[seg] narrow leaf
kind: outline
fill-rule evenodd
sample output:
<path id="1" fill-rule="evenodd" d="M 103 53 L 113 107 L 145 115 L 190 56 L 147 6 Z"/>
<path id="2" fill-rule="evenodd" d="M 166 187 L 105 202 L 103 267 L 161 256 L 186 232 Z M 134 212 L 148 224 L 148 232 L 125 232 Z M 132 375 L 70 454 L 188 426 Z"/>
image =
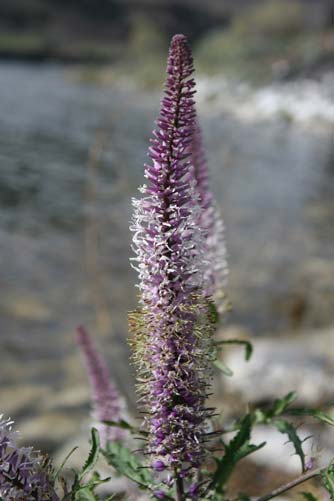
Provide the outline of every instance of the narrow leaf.
<path id="1" fill-rule="evenodd" d="M 303 442 L 298 435 L 295 428 L 292 424 L 285 420 L 281 419 L 277 419 L 273 421 L 273 425 L 277 428 L 278 431 L 288 436 L 289 440 L 293 445 L 295 449 L 295 453 L 299 456 L 301 463 L 303 473 L 305 470 L 305 454 L 302 447 Z"/>
<path id="2" fill-rule="evenodd" d="M 227 339 L 229 340 L 224 340 L 216 342 L 215 345 L 217 346 L 226 344 L 243 345 L 245 348 L 245 359 L 248 361 L 251 357 L 253 352 L 253 348 L 252 344 L 248 341 L 247 340 L 231 339 Z"/>
<path id="3" fill-rule="evenodd" d="M 57 469 L 54 474 L 54 479 L 57 479 L 60 473 L 64 467 L 66 463 L 68 460 L 72 455 L 78 448 L 78 446 L 75 446 L 66 456 L 61 464 Z M 0 500 L 1 501 L 1 497 Z"/>
<path id="4" fill-rule="evenodd" d="M 91 431 L 91 448 L 88 457 L 78 478 L 79 482 L 87 473 L 93 469 L 97 461 L 99 453 L 100 445 L 100 441 L 99 434 L 96 428 L 92 428 Z"/>
<path id="5" fill-rule="evenodd" d="M 297 396 L 295 392 L 290 392 L 282 398 L 280 399 L 275 400 L 273 407 L 273 415 L 276 416 L 281 415 L 287 408 L 290 404 L 296 400 Z"/>
<path id="6" fill-rule="evenodd" d="M 214 366 L 220 370 L 223 374 L 230 377 L 233 376 L 233 371 L 228 367 L 220 360 L 217 359 L 213 361 Z"/>
<path id="7" fill-rule="evenodd" d="M 292 409 L 288 411 L 289 416 L 290 415 L 301 416 L 311 416 L 317 419 L 322 422 L 323 422 L 332 426 L 334 426 L 334 418 L 323 412 L 319 410 L 296 408 L 297 409 Z"/>

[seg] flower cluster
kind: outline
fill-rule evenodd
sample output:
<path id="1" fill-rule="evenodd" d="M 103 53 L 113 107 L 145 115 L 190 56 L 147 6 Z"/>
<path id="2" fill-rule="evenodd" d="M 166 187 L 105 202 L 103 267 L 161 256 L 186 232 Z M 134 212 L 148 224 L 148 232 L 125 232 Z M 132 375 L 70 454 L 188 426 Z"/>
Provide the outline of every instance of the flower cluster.
<path id="1" fill-rule="evenodd" d="M 93 416 L 98 422 L 98 427 L 100 434 L 101 444 L 104 448 L 108 441 L 118 441 L 125 438 L 125 431 L 117 427 L 113 427 L 103 424 L 104 421 L 119 421 L 123 416 L 124 409 L 125 405 L 110 377 L 107 364 L 102 355 L 98 352 L 85 328 L 81 326 L 77 330 L 77 341 L 83 352 L 85 357 L 88 377 L 92 388 Z"/>
<path id="2" fill-rule="evenodd" d="M 48 458 L 42 456 L 31 448 L 17 446 L 18 433 L 12 430 L 13 421 L 5 420 L 0 415 L 0 499 L 15 501 L 59 501 L 59 498 L 55 491 L 51 468 Z"/>
<path id="3" fill-rule="evenodd" d="M 135 210 L 132 227 L 134 246 L 140 283 L 142 309 L 130 315 L 130 326 L 134 333 L 135 359 L 139 372 L 141 399 L 147 412 L 145 423 L 149 433 L 148 452 L 154 455 L 153 468 L 158 471 L 170 468 L 185 475 L 204 460 L 205 421 L 211 413 L 205 406 L 208 382 L 208 353 L 211 341 L 211 328 L 207 308 L 208 301 L 203 290 L 203 281 L 205 277 L 205 233 L 199 224 L 201 210 L 200 199 L 194 176 L 191 147 L 193 142 L 196 125 L 196 116 L 194 99 L 193 60 L 186 38 L 182 35 L 175 35 L 172 40 L 168 60 L 165 94 L 149 152 L 152 162 L 144 167 L 148 184 L 142 187 L 143 198 L 134 201 Z"/>

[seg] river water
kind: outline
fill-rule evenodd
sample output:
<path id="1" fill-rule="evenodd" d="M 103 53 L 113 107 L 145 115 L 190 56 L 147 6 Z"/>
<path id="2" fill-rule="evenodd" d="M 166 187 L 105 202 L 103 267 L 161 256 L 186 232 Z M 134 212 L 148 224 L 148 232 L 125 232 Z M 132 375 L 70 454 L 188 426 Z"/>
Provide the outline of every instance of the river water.
<path id="1" fill-rule="evenodd" d="M 86 324 L 103 345 L 114 377 L 125 395 L 134 395 L 128 367 L 127 314 L 136 304 L 135 274 L 129 266 L 131 201 L 143 179 L 143 170 L 149 137 L 159 105 L 159 94 L 116 88 L 102 88 L 77 82 L 71 70 L 51 65 L 0 64 L 0 219 L 1 319 L 0 410 L 18 420 L 30 438 L 52 450 L 55 446 L 47 431 L 53 422 L 58 431 L 54 442 L 61 442 L 72 429 L 64 418 L 71 414 L 79 421 L 83 411 L 88 412 L 87 392 L 79 393 L 86 382 L 75 344 L 75 329 L 78 324 Z M 213 190 L 224 215 L 230 270 L 229 296 L 234 308 L 226 322 L 248 329 L 255 335 L 279 333 L 329 325 L 333 318 L 333 270 L 331 266 L 334 222 L 334 172 L 330 125 L 299 125 L 285 118 L 246 121 L 202 102 L 199 109 L 208 151 Z"/>

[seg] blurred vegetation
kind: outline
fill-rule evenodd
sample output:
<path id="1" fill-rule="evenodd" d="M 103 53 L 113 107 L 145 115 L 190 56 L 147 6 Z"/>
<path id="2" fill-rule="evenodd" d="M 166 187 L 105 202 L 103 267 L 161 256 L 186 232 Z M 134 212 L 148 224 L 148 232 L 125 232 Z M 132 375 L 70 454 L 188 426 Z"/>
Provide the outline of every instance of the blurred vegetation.
<path id="1" fill-rule="evenodd" d="M 291 75 L 314 63 L 326 60 L 330 61 L 333 39 L 333 35 L 328 29 L 306 26 L 306 12 L 301 2 L 297 0 L 266 0 L 244 11 L 234 19 L 231 25 L 228 29 L 212 31 L 197 44 L 195 53 L 198 69 L 203 72 L 213 74 L 222 72 L 240 78 L 244 78 L 254 81 L 261 81 L 274 77 L 283 77 Z"/>
<path id="2" fill-rule="evenodd" d="M 191 4 L 186 1 L 168 2 L 157 0 L 152 3 L 139 0 L 134 4 L 125 0 L 100 0 L 98 9 L 92 0 L 0 0 L 0 58 L 16 58 L 40 61 L 52 59 L 87 64 L 81 74 L 85 81 L 107 83 L 121 79 L 130 79 L 145 88 L 160 85 L 170 36 L 180 30 L 188 35 L 195 50 L 196 66 L 200 73 L 221 74 L 255 82 L 262 82 L 269 79 L 293 76 L 307 70 L 329 65 L 334 43 L 332 11 L 328 0 L 263 0 L 247 2 L 208 0 L 204 10 L 202 3 L 196 0 Z M 95 65 L 101 63 L 108 66 L 103 68 Z"/>

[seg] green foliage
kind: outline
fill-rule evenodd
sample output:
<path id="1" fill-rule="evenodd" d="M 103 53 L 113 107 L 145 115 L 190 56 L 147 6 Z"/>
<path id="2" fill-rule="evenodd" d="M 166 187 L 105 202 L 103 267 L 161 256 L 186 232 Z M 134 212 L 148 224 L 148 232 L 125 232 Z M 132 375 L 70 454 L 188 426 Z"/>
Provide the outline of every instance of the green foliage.
<path id="1" fill-rule="evenodd" d="M 324 423 L 329 425 L 334 426 L 334 418 L 323 412 L 319 410 L 315 409 L 302 409 L 294 408 L 296 409 L 292 409 L 287 412 L 291 415 L 300 416 L 310 416 Z"/>
<path id="2" fill-rule="evenodd" d="M 68 491 L 65 480 L 63 480 L 64 489 L 67 493 L 64 499 L 69 499 L 72 501 L 99 501 L 99 497 L 95 492 L 96 487 L 110 480 L 110 478 L 101 479 L 101 478 L 98 472 L 92 472 L 98 459 L 100 450 L 100 441 L 98 431 L 94 428 L 91 429 L 91 447 L 87 458 L 80 472 L 74 472 L 74 477 L 69 493 Z M 65 463 L 74 450 L 72 450 L 67 456 L 62 464 L 62 468 Z M 84 481 L 84 478 L 90 473 L 91 473 L 90 477 Z M 57 477 L 59 473 L 57 472 Z"/>
<path id="3" fill-rule="evenodd" d="M 214 302 L 212 301 L 208 301 L 208 308 L 210 320 L 213 325 L 217 325 L 219 324 L 220 316 L 216 306 Z"/>
<path id="4" fill-rule="evenodd" d="M 83 467 L 81 472 L 78 477 L 79 482 L 87 473 L 88 473 L 93 469 L 98 459 L 100 446 L 100 440 L 98 431 L 94 428 L 92 428 L 91 433 L 91 448 L 87 459 Z"/>
<path id="5" fill-rule="evenodd" d="M 236 18 L 234 29 L 241 34 L 245 36 L 255 36 L 263 38 L 278 38 L 295 36 L 302 32 L 305 23 L 302 3 L 297 0 L 264 0 L 246 10 L 243 14 Z"/>
<path id="6" fill-rule="evenodd" d="M 303 496 L 304 500 L 309 501 L 318 501 L 316 497 L 311 493 L 307 492 L 302 492 L 301 495 Z"/>
<path id="7" fill-rule="evenodd" d="M 216 359 L 213 361 L 213 365 L 218 369 L 225 375 L 229 377 L 233 376 L 233 371 L 222 362 L 221 360 Z"/>
<path id="8" fill-rule="evenodd" d="M 150 489 L 153 484 L 153 478 L 150 469 L 145 468 L 137 456 L 129 449 L 120 443 L 109 442 L 105 450 L 102 451 L 109 465 L 113 466 L 118 473 L 130 479 L 136 483 L 141 487 Z"/>
<path id="9" fill-rule="evenodd" d="M 248 362 L 251 357 L 253 352 L 253 348 L 252 344 L 249 341 L 245 340 L 233 339 L 229 339 L 227 340 L 223 340 L 215 343 L 216 348 L 217 347 L 221 345 L 243 345 L 245 348 L 245 358 Z"/>
<path id="10" fill-rule="evenodd" d="M 330 56 L 325 40 L 331 40 L 330 33 L 308 29 L 302 0 L 265 0 L 255 3 L 235 14 L 229 27 L 217 28 L 207 32 L 198 43 L 195 51 L 197 66 L 200 72 L 212 74 L 222 74 L 232 77 L 249 80 L 254 83 L 262 83 L 271 79 L 276 76 L 280 77 L 286 75 L 290 70 L 299 71 L 312 62 L 321 61 Z"/>
<path id="11" fill-rule="evenodd" d="M 245 457 L 253 453 L 261 448 L 265 445 L 265 442 L 258 445 L 254 445 L 250 443 L 250 439 L 252 426 L 252 420 L 250 415 L 246 415 L 239 425 L 239 430 L 229 444 L 225 444 L 222 440 L 225 448 L 225 455 L 220 459 L 215 458 L 216 464 L 216 470 L 214 473 L 210 487 L 214 489 L 219 493 L 224 493 L 226 483 L 238 462 Z"/>
<path id="12" fill-rule="evenodd" d="M 272 424 L 276 427 L 278 431 L 282 433 L 287 435 L 289 440 L 293 445 L 295 449 L 295 453 L 299 456 L 301 463 L 302 471 L 305 472 L 305 454 L 303 450 L 303 442 L 306 439 L 301 440 L 297 433 L 296 429 L 294 425 L 283 419 L 275 419 Z"/>
<path id="13" fill-rule="evenodd" d="M 328 468 L 323 471 L 321 476 L 324 487 L 327 489 L 330 495 L 330 499 L 334 501 L 334 464 L 331 464 Z"/>
<path id="14" fill-rule="evenodd" d="M 118 420 L 120 421 L 115 421 L 107 420 L 102 422 L 105 424 L 111 427 L 117 427 L 121 429 L 129 431 L 131 433 L 135 434 L 144 433 L 137 428 L 131 425 L 126 421 L 123 419 Z"/>
<path id="15" fill-rule="evenodd" d="M 278 417 L 287 412 L 289 405 L 295 401 L 297 395 L 293 392 L 287 393 L 287 395 L 280 399 L 275 400 L 273 407 L 267 410 L 263 410 L 257 409 L 252 413 L 253 417 L 254 423 L 272 425 L 280 432 L 287 435 L 289 441 L 294 445 L 295 453 L 299 456 L 301 463 L 302 471 L 305 471 L 305 454 L 303 450 L 303 443 L 305 440 L 300 439 L 294 425 L 284 419 L 278 419 Z"/>
<path id="16" fill-rule="evenodd" d="M 253 350 L 252 344 L 249 341 L 236 339 L 227 339 L 229 340 L 224 340 L 216 342 L 212 345 L 214 349 L 212 355 L 213 365 L 218 369 L 225 375 L 230 377 L 233 376 L 233 371 L 228 367 L 224 363 L 224 362 L 217 358 L 218 356 L 218 351 L 221 350 L 223 345 L 241 345 L 245 347 L 245 358 L 247 362 L 250 358 Z"/>

